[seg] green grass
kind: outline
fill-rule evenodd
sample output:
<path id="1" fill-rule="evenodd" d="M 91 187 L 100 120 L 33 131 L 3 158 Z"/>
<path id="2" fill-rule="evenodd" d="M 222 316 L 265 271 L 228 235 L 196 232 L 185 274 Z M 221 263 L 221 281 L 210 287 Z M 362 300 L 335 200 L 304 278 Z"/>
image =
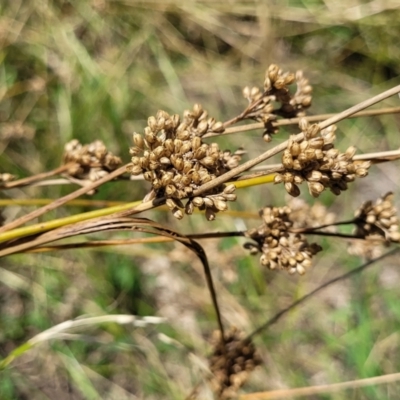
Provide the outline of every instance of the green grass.
<path id="1" fill-rule="evenodd" d="M 79 1 L 27 2 L 20 0 L 0 5 L 0 170 L 23 177 L 59 166 L 64 144 L 73 137 L 85 142 L 101 139 L 128 163 L 132 131 L 142 131 L 148 118 L 160 109 L 179 114 L 199 101 L 217 120 L 226 120 L 241 111 L 245 103 L 240 90 L 246 85 L 261 85 L 266 67 L 272 62 L 292 71 L 302 68 L 314 87 L 312 114 L 340 111 L 400 83 L 398 31 L 399 7 L 371 12 L 371 4 L 355 0 L 349 6 L 320 1 L 287 1 L 268 6 L 268 2 L 151 1 Z M 140 328 L 109 323 L 80 330 L 74 336 L 53 340 L 32 348 L 0 373 L 0 398 L 6 400 L 21 399 L 134 399 L 185 398 L 196 384 L 204 380 L 209 335 L 217 327 L 200 264 L 181 244 L 139 245 L 103 250 L 80 250 L 38 254 L 15 255 L 0 261 L 0 355 L 1 359 L 35 335 L 59 323 L 84 315 L 125 314 L 165 316 L 167 323 Z M 255 340 L 264 362 L 242 391 L 246 393 L 344 381 L 400 371 L 399 332 L 398 259 L 387 259 L 358 276 L 329 288 L 288 315 Z M 362 261 L 345 253 L 346 244 L 334 239 L 325 239 L 325 249 L 317 264 L 303 278 L 261 269 L 256 257 L 249 257 L 241 247 L 243 239 L 203 240 L 215 278 L 224 321 L 250 332 L 282 308 L 330 278 L 352 269 Z M 362 152 L 395 149 L 400 146 L 398 116 L 384 116 L 344 121 L 339 124 L 337 146 L 344 151 L 352 143 Z M 346 219 L 361 202 L 391 190 L 398 194 L 398 162 L 374 166 L 369 177 L 357 182 L 339 198 L 325 192 L 319 200 Z M 164 212 L 144 214 L 183 233 L 234 229 L 238 223 L 256 227 L 257 222 L 220 216 L 210 225 L 200 215 L 178 222 Z M 282 205 L 286 201 L 283 189 L 277 186 L 268 185 L 241 190 L 235 209 L 255 212 L 266 204 Z M 397 399 L 398 383 L 324 395 L 314 395 L 312 399 Z M 142 198 L 147 191 L 135 181 L 102 186 L 95 199 L 135 201 Z M 263 142 L 259 131 L 219 138 L 222 147 L 234 149 L 243 144 L 250 158 L 269 146 Z M 61 197 L 72 189 L 60 186 L 0 192 L 3 198 Z M 6 208 L 6 215 L 13 218 L 23 215 L 30 207 Z M 21 123 L 26 133 L 5 135 L 12 123 Z M 57 209 L 51 218 L 69 216 L 71 208 Z M 398 106 L 398 96 L 385 101 L 385 106 Z M 84 212 L 87 208 L 75 207 L 73 213 Z M 275 141 L 286 138 L 282 130 Z M 305 188 L 301 195 L 311 202 Z M 201 391 L 203 399 L 211 396 Z"/>

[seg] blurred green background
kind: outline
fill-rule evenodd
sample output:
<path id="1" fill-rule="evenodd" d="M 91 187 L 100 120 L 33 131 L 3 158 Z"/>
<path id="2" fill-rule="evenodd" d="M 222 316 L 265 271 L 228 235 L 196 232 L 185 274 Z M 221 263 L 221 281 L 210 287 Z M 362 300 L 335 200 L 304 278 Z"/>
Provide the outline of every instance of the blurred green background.
<path id="1" fill-rule="evenodd" d="M 349 0 L 341 3 L 328 0 L 268 1 L 160 1 L 108 0 L 44 1 L 5 0 L 0 5 L 0 171 L 24 177 L 57 167 L 60 163 L 64 144 L 75 137 L 85 144 L 99 138 L 127 163 L 132 131 L 142 131 L 148 118 L 160 109 L 180 114 L 198 101 L 216 119 L 224 121 L 240 113 L 246 103 L 240 92 L 245 85 L 262 85 L 265 70 L 270 63 L 277 63 L 285 70 L 303 70 L 314 88 L 311 114 L 338 112 L 400 83 L 400 2 Z M 158 315 L 167 318 L 166 323 L 142 328 L 107 323 L 44 343 L 18 358 L 8 369 L 0 372 L 0 399 L 184 399 L 195 385 L 206 380 L 207 339 L 217 326 L 199 262 L 180 244 L 160 244 L 151 246 L 135 245 L 99 251 L 81 250 L 13 256 L 0 260 L 0 358 L 45 329 L 77 316 L 112 314 Z M 255 339 L 264 364 L 253 373 L 243 392 L 332 383 L 400 371 L 399 262 L 389 258 L 361 275 L 326 290 Z M 360 258 L 346 254 L 347 243 L 334 239 L 320 241 L 326 248 L 311 271 L 302 277 L 261 270 L 257 260 L 244 252 L 241 238 L 201 241 L 210 259 L 225 323 L 250 332 L 276 312 L 321 283 L 362 263 Z M 343 150 L 354 144 L 361 153 L 400 148 L 399 116 L 349 119 L 338 124 L 337 147 Z M 338 198 L 327 192 L 320 200 L 343 219 L 349 218 L 361 202 L 389 191 L 399 192 L 398 161 L 373 167 L 369 176 L 357 182 Z M 167 213 L 158 211 L 145 215 L 184 233 L 241 229 L 259 224 L 255 220 L 219 215 L 215 223 L 208 223 L 199 215 L 176 222 Z M 254 213 L 265 204 L 282 205 L 288 200 L 280 187 L 268 185 L 243 190 L 233 208 Z M 317 399 L 398 399 L 400 384 L 385 385 L 308 398 Z M 122 182 L 103 185 L 95 199 L 133 201 L 142 198 L 149 188 L 137 182 Z M 233 149 L 243 145 L 251 158 L 267 147 L 258 131 L 218 139 L 222 146 Z M 2 191 L 1 198 L 57 198 L 72 190 L 68 185 Z M 63 207 L 42 218 L 47 220 L 89 210 L 82 207 Z M 8 220 L 25 214 L 31 207 L 8 207 L 4 212 Z M 276 136 L 275 143 L 285 140 L 292 127 Z M 398 96 L 385 101 L 384 106 L 398 106 Z M 204 389 L 199 398 L 213 398 Z M 304 188 L 301 196 L 311 202 Z"/>

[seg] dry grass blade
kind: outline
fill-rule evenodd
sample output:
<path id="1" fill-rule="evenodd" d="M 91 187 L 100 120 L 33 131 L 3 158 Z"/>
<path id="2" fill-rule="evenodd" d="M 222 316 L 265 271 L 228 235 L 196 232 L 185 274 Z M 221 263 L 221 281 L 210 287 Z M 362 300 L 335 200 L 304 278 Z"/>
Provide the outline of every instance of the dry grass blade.
<path id="1" fill-rule="evenodd" d="M 328 394 L 350 389 L 354 389 L 368 386 L 392 383 L 400 380 L 400 373 L 394 373 L 381 376 L 350 381 L 333 384 L 314 386 L 291 389 L 285 389 L 241 395 L 238 399 L 243 400 L 266 400 L 283 399 L 321 394 Z"/>
<path id="2" fill-rule="evenodd" d="M 4 369 L 18 357 L 35 346 L 46 341 L 58 339 L 63 339 L 69 331 L 84 327 L 85 328 L 100 324 L 109 323 L 116 323 L 122 325 L 132 324 L 134 326 L 139 327 L 143 327 L 149 324 L 159 324 L 165 322 L 164 318 L 153 316 L 138 317 L 134 315 L 120 314 L 113 314 L 109 315 L 105 315 L 90 317 L 77 318 L 77 319 L 65 321 L 46 330 L 36 335 L 23 344 L 13 350 L 10 354 L 0 361 L 0 370 Z"/>

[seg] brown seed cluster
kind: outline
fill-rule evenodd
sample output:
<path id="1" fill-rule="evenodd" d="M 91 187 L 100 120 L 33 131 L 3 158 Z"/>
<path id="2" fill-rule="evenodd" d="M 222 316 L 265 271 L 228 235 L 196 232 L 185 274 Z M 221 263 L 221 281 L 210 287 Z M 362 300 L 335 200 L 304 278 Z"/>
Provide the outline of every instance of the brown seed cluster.
<path id="1" fill-rule="evenodd" d="M 298 71 L 294 74 L 289 72 L 284 72 L 276 65 L 272 63 L 267 70 L 265 76 L 263 91 L 256 87 L 251 88 L 247 86 L 243 90 L 243 95 L 250 103 L 246 113 L 245 118 L 249 118 L 264 123 L 265 130 L 263 134 L 264 140 L 268 142 L 272 139 L 271 135 L 277 132 L 277 129 L 272 125 L 272 121 L 276 120 L 278 116 L 289 118 L 305 115 L 305 111 L 311 104 L 312 99 L 311 95 L 312 89 L 308 80 L 303 75 L 302 71 Z M 288 86 L 296 82 L 297 88 L 295 93 L 291 94 Z M 276 108 L 274 103 L 279 103 L 280 107 Z"/>
<path id="2" fill-rule="evenodd" d="M 257 353 L 254 345 L 250 339 L 246 339 L 244 334 L 235 327 L 225 334 L 225 341 L 221 341 L 221 335 L 219 331 L 214 332 L 212 340 L 214 349 L 209 361 L 210 365 L 210 369 L 213 374 L 211 382 L 213 388 L 218 397 L 226 399 L 236 397 L 237 391 L 246 381 L 250 372 L 254 370 L 256 366 L 260 364 L 261 360 Z"/>
<path id="3" fill-rule="evenodd" d="M 345 153 L 341 153 L 334 148 L 335 132 L 336 127 L 332 126 L 320 132 L 319 131 L 318 125 L 309 125 L 305 119 L 302 119 L 300 123 L 301 128 L 305 134 L 305 139 L 300 142 L 295 141 L 292 137 L 289 140 L 288 145 L 282 156 L 283 171 L 275 176 L 274 183 L 284 183 L 286 191 L 292 196 L 297 197 L 300 193 L 299 184 L 306 182 L 310 193 L 313 197 L 317 197 L 328 187 L 336 196 L 348 188 L 348 183 L 354 181 L 356 177 L 365 177 L 368 173 L 368 168 L 371 166 L 369 161 L 361 162 L 353 161 L 353 157 L 355 153 L 356 149 L 352 146 L 347 149 Z"/>
<path id="4" fill-rule="evenodd" d="M 397 215 L 397 210 L 393 204 L 394 194 L 390 192 L 379 198 L 374 204 L 371 200 L 366 202 L 355 212 L 356 222 L 356 226 L 355 235 L 365 238 L 372 237 L 378 237 L 383 238 L 388 242 L 392 241 L 396 242 L 400 242 L 399 221 Z"/>
<path id="5" fill-rule="evenodd" d="M 108 151 L 106 147 L 102 141 L 98 140 L 86 145 L 82 145 L 77 139 L 74 139 L 65 145 L 63 159 L 64 164 L 71 163 L 76 163 L 72 167 L 68 169 L 67 174 L 72 177 L 84 181 L 95 181 L 102 178 L 110 172 L 116 169 L 122 162 L 122 160 Z"/>
<path id="6" fill-rule="evenodd" d="M 152 191 L 146 200 L 164 196 L 168 199 L 166 203 L 176 218 L 181 219 L 185 213 L 191 215 L 196 207 L 205 211 L 207 219 L 214 220 L 216 212 L 226 210 L 228 201 L 236 201 L 235 189 L 233 185 L 226 187 L 222 185 L 201 196 L 193 197 L 193 192 L 202 185 L 238 166 L 244 151 L 240 149 L 233 153 L 229 150 L 221 151 L 216 143 L 207 144 L 202 142 L 202 136 L 210 132 L 218 133 L 223 132 L 224 128 L 222 122 L 216 122 L 214 118 L 209 118 L 207 112 L 197 103 L 193 109 L 185 111 L 182 121 L 178 115 L 170 115 L 164 111 L 159 111 L 155 117 L 150 117 L 143 136 L 137 132 L 133 134 L 134 147 L 130 150 L 132 157 L 128 170 L 133 176 L 143 173 L 144 179 L 152 183 Z M 182 202 L 183 198 L 189 198 L 185 206 Z"/>
<path id="7" fill-rule="evenodd" d="M 384 248 L 387 243 L 383 242 L 381 236 L 375 238 L 375 236 L 369 236 L 367 240 L 358 240 L 354 239 L 349 241 L 347 249 L 348 253 L 355 256 L 361 257 L 367 260 L 371 260 L 381 256 Z"/>
<path id="8" fill-rule="evenodd" d="M 291 274 L 298 273 L 302 276 L 312 264 L 312 257 L 323 249 L 317 244 L 308 242 L 304 235 L 297 233 L 291 233 L 289 229 L 293 227 L 293 222 L 290 217 L 291 209 L 287 206 L 283 207 L 266 207 L 260 211 L 260 215 L 263 221 L 262 225 L 256 229 L 251 229 L 246 232 L 246 237 L 253 239 L 256 242 L 247 243 L 243 246 L 250 250 L 251 254 L 255 254 L 262 253 L 260 259 L 260 263 L 270 269 L 282 269 L 286 270 Z"/>

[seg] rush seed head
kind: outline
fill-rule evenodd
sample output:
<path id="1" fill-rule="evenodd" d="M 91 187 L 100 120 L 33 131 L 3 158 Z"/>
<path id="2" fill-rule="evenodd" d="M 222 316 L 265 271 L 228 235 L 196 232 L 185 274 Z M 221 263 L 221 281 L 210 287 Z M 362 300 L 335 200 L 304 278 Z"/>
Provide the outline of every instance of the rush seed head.
<path id="1" fill-rule="evenodd" d="M 134 132 L 133 141 L 135 146 L 130 151 L 133 156 L 127 171 L 134 175 L 142 173 L 147 181 L 151 182 L 152 188 L 158 196 L 164 196 L 171 200 L 188 198 L 186 205 L 170 207 L 176 217 L 182 218 L 181 212 L 177 213 L 176 209 L 182 209 L 186 214 L 191 214 L 196 207 L 205 210 L 207 219 L 214 220 L 216 212 L 227 210 L 227 201 L 233 201 L 237 198 L 233 194 L 235 187 L 231 185 L 227 191 L 224 185 L 214 188 L 210 193 L 206 193 L 194 201 L 191 197 L 193 192 L 203 184 L 208 182 L 223 174 L 238 165 L 244 152 L 242 148 L 232 152 L 228 150 L 221 151 L 217 143 L 203 143 L 202 136 L 209 132 L 220 133 L 224 131 L 224 125 L 213 118 L 209 118 L 207 113 L 200 104 L 195 104 L 192 110 L 186 110 L 182 119 L 175 115 L 171 116 L 164 111 L 159 111 L 156 116 L 149 117 L 147 126 L 144 131 L 144 136 Z M 222 195 L 219 199 L 213 198 L 217 195 Z"/>

